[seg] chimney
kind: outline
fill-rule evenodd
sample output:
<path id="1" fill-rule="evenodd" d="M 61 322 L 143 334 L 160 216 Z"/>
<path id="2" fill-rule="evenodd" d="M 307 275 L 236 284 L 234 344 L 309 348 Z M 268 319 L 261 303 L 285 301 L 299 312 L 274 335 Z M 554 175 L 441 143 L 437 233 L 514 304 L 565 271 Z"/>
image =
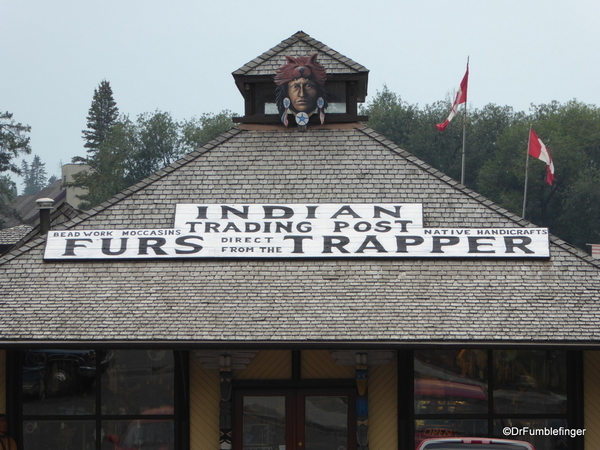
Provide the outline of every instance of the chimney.
<path id="1" fill-rule="evenodd" d="M 39 211 L 40 223 L 40 235 L 45 235 L 50 229 L 50 213 L 53 208 L 54 200 L 49 198 L 41 198 L 36 200 L 37 206 Z"/>

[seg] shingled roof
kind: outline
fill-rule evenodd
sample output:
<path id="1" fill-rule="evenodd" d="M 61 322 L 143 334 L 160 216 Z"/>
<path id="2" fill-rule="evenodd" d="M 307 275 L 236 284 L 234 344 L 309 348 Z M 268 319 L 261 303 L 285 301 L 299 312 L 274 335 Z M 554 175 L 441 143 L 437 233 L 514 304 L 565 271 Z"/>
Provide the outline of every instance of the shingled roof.
<path id="1" fill-rule="evenodd" d="M 264 75 L 273 76 L 277 68 L 285 64 L 285 56 L 304 56 L 319 52 L 319 61 L 326 69 L 329 74 L 346 74 L 367 73 L 368 69 L 334 50 L 303 32 L 299 31 L 264 53 L 249 62 L 233 73 L 234 76 L 239 75 Z"/>
<path id="2" fill-rule="evenodd" d="M 86 342 L 186 345 L 290 345 L 294 343 L 318 346 L 463 343 L 476 344 L 551 344 L 600 345 L 600 264 L 581 251 L 552 236 L 550 259 L 291 259 L 227 259 L 60 261 L 43 261 L 44 239 L 35 238 L 0 259 L 0 340 L 5 343 L 51 342 L 55 345 Z M 176 203 L 357 203 L 422 202 L 425 227 L 532 227 L 530 223 L 510 213 L 439 172 L 365 126 L 357 125 L 300 132 L 278 128 L 232 129 L 214 141 L 127 190 L 102 205 L 58 226 L 65 229 L 169 228 L 172 224 Z"/>

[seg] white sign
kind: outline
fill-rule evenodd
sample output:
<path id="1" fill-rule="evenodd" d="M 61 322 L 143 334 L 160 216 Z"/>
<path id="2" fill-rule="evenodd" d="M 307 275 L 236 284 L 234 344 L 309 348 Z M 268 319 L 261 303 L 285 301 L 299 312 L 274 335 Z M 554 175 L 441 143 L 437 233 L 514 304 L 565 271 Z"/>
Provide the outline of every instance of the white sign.
<path id="1" fill-rule="evenodd" d="M 549 258 L 548 230 L 544 228 L 499 228 L 493 229 L 423 228 L 422 204 L 239 204 L 235 205 L 215 204 L 177 204 L 173 229 L 89 230 L 51 230 L 48 234 L 44 259 L 50 260 L 69 259 L 210 258 L 221 257 L 237 258 L 310 257 L 471 257 Z"/>

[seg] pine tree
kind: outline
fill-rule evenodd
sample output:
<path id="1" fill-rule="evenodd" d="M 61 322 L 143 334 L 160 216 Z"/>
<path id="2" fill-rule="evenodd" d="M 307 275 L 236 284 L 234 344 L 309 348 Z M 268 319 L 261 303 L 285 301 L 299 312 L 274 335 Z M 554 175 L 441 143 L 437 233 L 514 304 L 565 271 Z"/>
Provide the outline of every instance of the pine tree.
<path id="1" fill-rule="evenodd" d="M 96 155 L 100 146 L 110 133 L 118 118 L 119 112 L 114 99 L 112 90 L 108 81 L 104 80 L 94 92 L 92 103 L 88 114 L 87 121 L 88 130 L 83 130 L 83 137 L 86 142 L 84 146 L 92 158 Z"/>
<path id="2" fill-rule="evenodd" d="M 23 184 L 24 188 L 23 195 L 32 195 L 37 193 L 46 187 L 48 183 L 46 170 L 45 169 L 45 163 L 42 163 L 39 155 L 35 155 L 33 161 L 30 166 L 24 159 L 21 167 L 24 178 Z"/>
<path id="3" fill-rule="evenodd" d="M 30 132 L 30 127 L 14 121 L 12 113 L 6 112 L 0 112 L 0 229 L 4 222 L 1 216 L 8 217 L 19 217 L 12 204 L 16 193 L 16 185 L 4 172 L 11 172 L 18 175 L 22 172 L 14 160 L 19 154 L 29 154 L 31 151 L 29 143 L 30 139 L 26 134 Z"/>
<path id="4" fill-rule="evenodd" d="M 0 173 L 10 171 L 16 174 L 20 174 L 20 169 L 12 160 L 21 153 L 28 154 L 32 151 L 29 144 L 30 138 L 25 134 L 30 132 L 30 127 L 16 122 L 12 119 L 13 113 L 4 112 L 0 114 Z"/>
<path id="5" fill-rule="evenodd" d="M 114 99 L 112 90 L 108 81 L 104 80 L 94 92 L 92 103 L 87 118 L 87 129 L 82 131 L 85 142 L 84 146 L 87 150 L 87 157 L 72 157 L 72 163 L 82 163 L 89 166 L 89 170 L 80 172 L 73 177 L 74 181 L 66 185 L 87 189 L 88 193 L 79 197 L 82 202 L 79 207 L 86 209 L 95 206 L 116 193 L 120 190 L 120 181 L 123 177 L 121 167 L 114 161 L 121 159 L 121 155 L 114 155 L 119 151 L 112 145 L 114 131 L 118 122 L 119 112 Z M 113 182 L 115 177 L 119 179 L 119 187 L 115 187 Z"/>

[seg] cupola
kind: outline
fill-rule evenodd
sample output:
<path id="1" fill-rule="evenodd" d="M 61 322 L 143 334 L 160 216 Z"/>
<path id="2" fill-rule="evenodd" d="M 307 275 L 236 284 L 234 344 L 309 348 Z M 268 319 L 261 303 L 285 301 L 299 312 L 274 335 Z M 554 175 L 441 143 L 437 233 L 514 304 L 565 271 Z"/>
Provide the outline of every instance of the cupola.
<path id="1" fill-rule="evenodd" d="M 303 32 L 299 31 L 279 44 L 247 63 L 232 74 L 236 84 L 244 99 L 245 116 L 234 118 L 234 122 L 246 124 L 281 124 L 290 126 L 310 124 L 325 124 L 367 121 L 368 117 L 358 115 L 358 103 L 364 102 L 367 94 L 368 69 L 335 51 Z M 304 95 L 315 98 L 307 101 Z"/>

